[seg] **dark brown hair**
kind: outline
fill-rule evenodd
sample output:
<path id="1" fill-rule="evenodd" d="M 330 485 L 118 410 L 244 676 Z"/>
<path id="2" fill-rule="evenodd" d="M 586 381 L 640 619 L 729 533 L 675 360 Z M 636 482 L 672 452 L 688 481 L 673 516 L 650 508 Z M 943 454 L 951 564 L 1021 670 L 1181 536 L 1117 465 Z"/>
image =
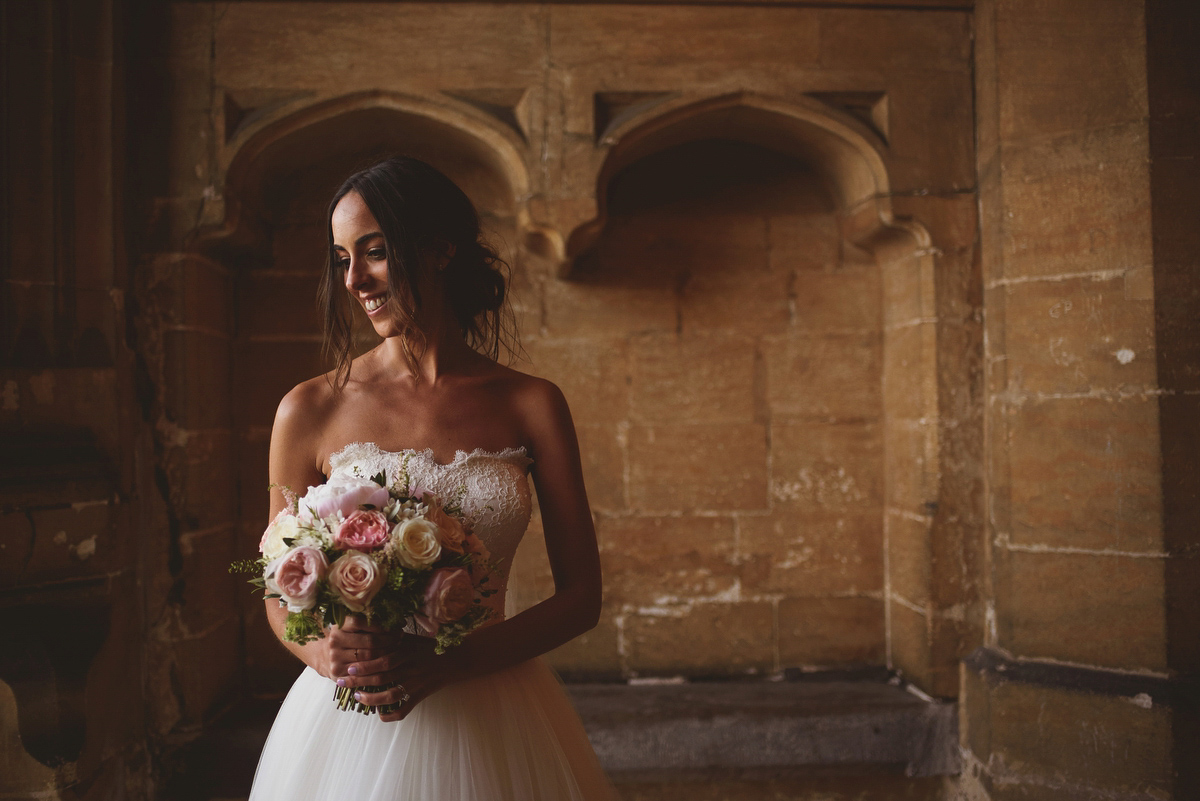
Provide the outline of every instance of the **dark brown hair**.
<path id="1" fill-rule="evenodd" d="M 353 352 L 353 306 L 345 290 L 343 272 L 334 249 L 331 219 L 336 206 L 348 194 L 355 191 L 373 214 L 384 237 L 388 265 L 389 303 L 401 327 L 405 357 L 419 381 L 418 362 L 424 347 L 423 299 L 443 285 L 446 299 L 470 347 L 496 360 L 502 347 L 514 356 L 518 346 L 512 312 L 506 302 L 508 266 L 482 238 L 477 211 L 463 191 L 449 178 L 425 162 L 411 157 L 394 157 L 351 175 L 334 194 L 327 211 L 327 259 L 317 298 L 323 318 L 325 350 L 334 363 L 334 386 L 340 390 L 348 381 Z M 453 255 L 441 273 L 441 283 L 427 266 L 429 251 L 447 252 L 452 245 Z"/>

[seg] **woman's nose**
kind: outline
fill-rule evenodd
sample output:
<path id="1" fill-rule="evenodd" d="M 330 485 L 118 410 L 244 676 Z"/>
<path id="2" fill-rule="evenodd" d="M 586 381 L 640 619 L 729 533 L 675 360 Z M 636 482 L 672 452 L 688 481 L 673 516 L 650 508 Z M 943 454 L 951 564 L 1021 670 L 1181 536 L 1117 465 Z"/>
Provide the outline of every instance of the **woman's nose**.
<path id="1" fill-rule="evenodd" d="M 352 256 L 350 262 L 347 268 L 345 276 L 345 287 L 352 292 L 363 288 L 368 279 L 367 273 L 362 264 L 361 260 Z"/>

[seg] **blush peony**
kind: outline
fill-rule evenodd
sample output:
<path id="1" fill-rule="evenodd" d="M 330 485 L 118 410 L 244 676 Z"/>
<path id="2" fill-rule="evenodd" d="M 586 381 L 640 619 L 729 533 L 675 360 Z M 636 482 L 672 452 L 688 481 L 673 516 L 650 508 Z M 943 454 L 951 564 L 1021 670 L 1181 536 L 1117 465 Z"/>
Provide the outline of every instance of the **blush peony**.
<path id="1" fill-rule="evenodd" d="M 367 554 L 354 550 L 350 550 L 334 561 L 328 572 L 328 579 L 330 587 L 342 603 L 351 610 L 357 612 L 363 612 L 384 584 L 386 577 L 375 562 Z"/>
<path id="2" fill-rule="evenodd" d="M 266 584 L 269 591 L 279 594 L 287 606 L 289 612 L 301 612 L 312 608 L 316 602 L 318 581 L 326 575 L 328 562 L 324 554 L 320 549 L 309 546 L 299 546 L 268 565 L 266 572 Z"/>
<path id="3" fill-rule="evenodd" d="M 387 490 L 371 480 L 354 476 L 342 477 L 333 477 L 328 483 L 310 487 L 299 503 L 298 517 L 301 523 L 310 524 L 314 518 L 323 519 L 334 513 L 339 513 L 344 517 L 348 517 L 358 510 L 360 506 L 369 505 L 381 510 L 391 499 Z"/>
<path id="4" fill-rule="evenodd" d="M 381 512 L 360 510 L 352 513 L 337 527 L 333 540 L 336 547 L 343 550 L 354 550 L 369 552 L 382 547 L 388 542 L 391 526 L 388 520 Z"/>

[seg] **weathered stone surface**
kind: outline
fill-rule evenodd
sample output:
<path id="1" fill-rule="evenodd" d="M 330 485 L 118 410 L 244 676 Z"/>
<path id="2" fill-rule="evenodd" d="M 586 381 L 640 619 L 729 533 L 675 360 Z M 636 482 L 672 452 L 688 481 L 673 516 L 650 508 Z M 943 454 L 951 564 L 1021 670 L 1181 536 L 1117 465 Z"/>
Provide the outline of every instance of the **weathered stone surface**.
<path id="1" fill-rule="evenodd" d="M 994 25 L 998 57 L 999 127 L 1003 140 L 1022 140 L 1061 132 L 1096 129 L 1146 117 L 1147 95 L 1144 60 L 1145 32 L 1143 13 L 1137 4 L 1108 0 L 1085 8 L 1066 1 L 1042 4 L 996 3 Z M 1021 78 L 1031 75 L 1055 75 L 1054 81 L 1029 81 Z M 1080 58 L 1082 52 L 1102 54 L 1094 58 Z"/>
<path id="2" fill-rule="evenodd" d="M 766 430 L 761 425 L 710 425 L 671 424 L 631 427 L 629 431 L 629 493 L 631 509 L 643 513 L 707 510 L 722 512 L 765 509 L 768 503 Z"/>
<path id="3" fill-rule="evenodd" d="M 933 470 L 936 463 L 936 433 L 928 423 L 897 421 L 889 424 L 885 433 L 884 460 L 886 475 L 886 503 L 891 508 L 918 514 L 928 514 L 932 504 L 936 504 L 936 475 Z"/>
<path id="4" fill-rule="evenodd" d="M 888 419 L 892 421 L 919 421 L 929 413 L 937 396 L 936 374 L 928 368 L 934 352 L 937 335 L 937 323 L 923 322 L 887 330 L 883 352 L 882 398 Z"/>
<path id="5" fill-rule="evenodd" d="M 888 569 L 891 592 L 909 602 L 927 608 L 930 602 L 933 553 L 930 544 L 932 520 L 889 510 L 886 518 L 887 534 Z"/>
<path id="6" fill-rule="evenodd" d="M 880 274 L 878 270 L 867 268 L 830 273 L 811 271 L 797 271 L 793 284 L 794 330 L 815 332 L 822 331 L 878 331 L 880 326 L 881 302 Z"/>
<path id="7" fill-rule="evenodd" d="M 1121 271 L 1152 262 L 1147 137 L 1142 124 L 1131 124 L 1069 134 L 1016 147 L 1007 146 L 1001 186 L 1009 211 L 1004 223 L 1005 276 L 1047 276 L 1104 271 Z"/>
<path id="8" fill-rule="evenodd" d="M 634 286 L 553 281 L 546 285 L 545 306 L 545 325 L 549 335 L 559 337 L 579 337 L 626 336 L 642 333 L 675 331 L 677 321 L 675 289 L 669 286 Z"/>
<path id="9" fill-rule="evenodd" d="M 790 293 L 793 280 L 789 275 L 777 272 L 763 273 L 733 270 L 726 272 L 706 272 L 690 276 L 685 284 L 680 301 L 680 320 L 682 333 L 689 335 L 700 332 L 721 331 L 740 336 L 759 334 L 781 334 L 786 331 L 792 316 Z M 749 358 L 749 354 L 744 352 L 742 358 Z"/>
<path id="10" fill-rule="evenodd" d="M 857 597 L 832 597 L 828 598 L 787 598 L 779 602 L 779 660 L 783 667 L 822 666 L 842 664 L 876 663 L 882 660 L 885 652 L 883 602 L 877 598 Z"/>
<path id="11" fill-rule="evenodd" d="M 862 333 L 858 334 L 825 334 L 817 336 L 791 336 L 784 338 L 763 338 L 763 348 L 767 370 L 767 399 L 774 418 L 834 418 L 838 419 L 877 418 L 881 410 L 878 376 L 880 369 L 880 339 L 878 334 Z"/>
<path id="12" fill-rule="evenodd" d="M 764 600 L 726 603 L 704 603 L 646 614 L 627 615 L 624 628 L 629 669 L 636 674 L 707 674 L 730 675 L 768 672 L 775 667 L 775 612 L 772 604 Z"/>
<path id="13" fill-rule="evenodd" d="M 815 512 L 803 505 L 778 508 L 769 515 L 742 515 L 738 517 L 738 549 L 743 590 L 747 592 L 784 593 L 788 596 L 825 596 L 881 592 L 883 584 L 881 522 L 879 514 L 872 512 Z"/>
<path id="14" fill-rule="evenodd" d="M 312 271 L 299 272 L 268 270 L 247 271 L 238 277 L 238 308 L 237 321 L 239 337 L 259 337 L 309 339 L 320 336 L 321 326 L 316 300 L 320 274 Z"/>
<path id="15" fill-rule="evenodd" d="M 626 419 L 629 412 L 629 348 L 626 339 L 615 337 L 598 337 L 565 340 L 549 339 L 535 339 L 524 342 L 532 372 L 555 382 L 563 392 L 578 423 L 596 423 Z"/>
<path id="16" fill-rule="evenodd" d="M 737 424 L 754 422 L 755 416 L 755 377 L 756 363 L 751 343 L 744 338 L 715 335 L 678 336 L 668 334 L 639 337 L 631 343 L 631 372 L 630 409 L 632 422 L 645 424 L 668 423 L 685 420 L 690 423 Z"/>
<path id="17" fill-rule="evenodd" d="M 882 448 L 880 425 L 871 422 L 811 423 L 777 423 L 771 427 L 772 499 L 774 503 L 805 507 L 805 512 L 876 511 L 883 499 Z"/>
<path id="18" fill-rule="evenodd" d="M 703 516 L 661 517 L 604 517 L 599 519 L 598 527 L 605 578 L 605 599 L 608 606 L 627 604 L 642 606 L 680 603 L 696 597 L 714 597 L 727 593 L 736 585 L 735 551 L 738 541 L 732 517 Z"/>
<path id="19" fill-rule="evenodd" d="M 187 330 L 166 331 L 163 337 L 164 360 L 168 368 L 169 379 L 165 401 L 166 409 L 171 421 L 185 429 L 225 428 L 230 425 L 231 375 L 231 341 L 223 336 Z"/>
<path id="20" fill-rule="evenodd" d="M 1009 575 L 997 592 L 997 613 L 1000 630 L 1000 645 L 1022 655 L 1051 658 L 1089 665 L 1138 670 L 1165 670 L 1166 664 L 1163 565 L 1161 559 L 1151 557 L 1101 556 L 1069 553 L 1012 551 L 1007 558 Z"/>
<path id="21" fill-rule="evenodd" d="M 621 428 L 610 424 L 585 424 L 575 426 L 581 454 L 585 485 L 592 510 L 620 512 L 628 507 L 625 479 L 625 452 Z"/>
<path id="22" fill-rule="evenodd" d="M 903 673 L 906 679 L 921 687 L 932 687 L 932 670 L 930 640 L 930 628 L 927 614 L 921 613 L 891 599 L 889 606 L 890 645 L 893 665 Z"/>
<path id="23" fill-rule="evenodd" d="M 609 611 L 603 615 L 595 628 L 547 653 L 545 658 L 551 666 L 563 674 L 565 680 L 574 681 L 592 679 L 613 679 L 621 676 L 623 671 L 619 648 L 619 631 L 613 612 Z"/>
<path id="24" fill-rule="evenodd" d="M 1011 536 L 1014 542 L 1062 547 L 1114 549 L 1119 551 L 1158 552 L 1162 547 L 1157 430 L 1157 405 L 1150 399 L 1135 397 L 1122 400 L 1102 398 L 1065 398 L 1021 405 L 1008 413 L 1012 511 Z"/>
<path id="25" fill-rule="evenodd" d="M 1154 319 L 1151 300 L 1129 300 L 1123 275 L 1103 280 L 1087 279 L 1021 283 L 1007 286 L 1006 313 L 1012 322 L 1006 337 L 1009 374 L 1013 392 L 1050 395 L 1105 390 L 1137 391 L 1155 384 Z"/>

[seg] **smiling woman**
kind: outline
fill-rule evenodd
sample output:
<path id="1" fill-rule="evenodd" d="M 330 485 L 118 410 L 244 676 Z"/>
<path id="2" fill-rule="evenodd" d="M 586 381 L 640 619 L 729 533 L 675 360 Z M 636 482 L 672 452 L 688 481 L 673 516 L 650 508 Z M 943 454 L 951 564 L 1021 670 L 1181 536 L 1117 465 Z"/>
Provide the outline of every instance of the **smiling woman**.
<path id="1" fill-rule="evenodd" d="M 515 336 L 511 315 L 505 303 L 506 281 L 503 269 L 507 266 L 482 239 L 476 210 L 461 189 L 438 171 L 418 159 L 391 159 L 350 177 L 335 194 L 330 206 L 328 263 L 319 291 L 330 346 L 336 360 L 335 379 L 342 385 L 348 377 L 351 349 L 351 318 L 342 285 L 349 293 L 350 303 L 361 303 L 379 337 L 399 336 L 406 360 L 416 376 L 417 351 L 426 344 L 426 329 L 449 314 L 469 346 L 496 360 L 502 348 L 512 353 Z"/>
<path id="2" fill-rule="evenodd" d="M 289 507 L 289 489 L 367 481 L 376 476 L 406 496 L 446 499 L 477 552 L 490 554 L 489 594 L 478 601 L 488 610 L 485 624 L 440 656 L 423 627 L 385 630 L 360 613 L 303 645 L 287 635 L 288 609 L 269 598 L 266 614 L 280 642 L 306 665 L 280 709 L 258 766 L 251 801 L 344 798 L 394 800 L 611 799 L 614 793 L 561 686 L 539 656 L 595 626 L 601 608 L 600 564 L 573 422 L 562 394 L 553 384 L 497 364 L 500 347 L 507 344 L 504 265 L 481 240 L 476 212 L 459 187 L 424 162 L 405 158 L 384 162 L 349 178 L 333 198 L 328 215 L 328 262 L 320 292 L 335 369 L 296 386 L 279 404 L 270 446 L 271 512 L 276 518 Z M 510 619 L 503 614 L 509 567 L 533 511 L 529 477 L 535 484 L 555 586 L 554 596 Z M 352 323 L 357 304 L 383 341 L 370 351 L 351 358 Z M 347 693 L 381 714 L 368 717 L 339 709 L 332 696 Z M 344 524 L 340 512 L 321 519 L 320 525 L 339 531 Z M 355 559 L 387 560 L 390 545 Z M 444 519 L 445 511 L 430 505 L 430 519 Z M 378 514 L 373 506 L 346 514 Z"/>

